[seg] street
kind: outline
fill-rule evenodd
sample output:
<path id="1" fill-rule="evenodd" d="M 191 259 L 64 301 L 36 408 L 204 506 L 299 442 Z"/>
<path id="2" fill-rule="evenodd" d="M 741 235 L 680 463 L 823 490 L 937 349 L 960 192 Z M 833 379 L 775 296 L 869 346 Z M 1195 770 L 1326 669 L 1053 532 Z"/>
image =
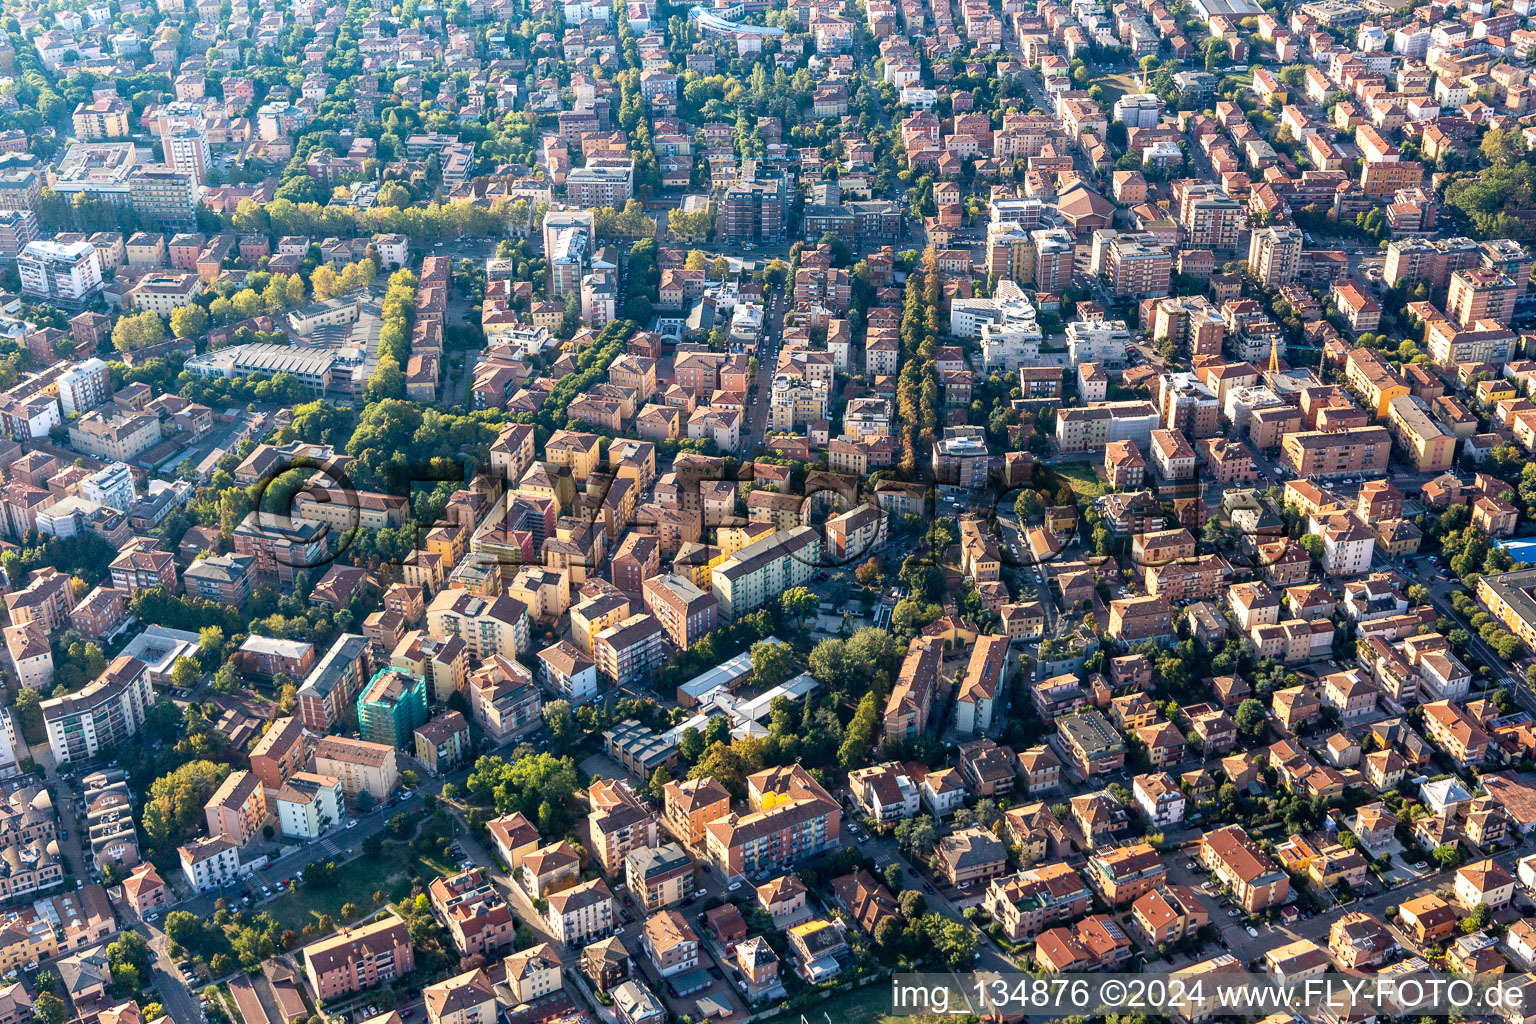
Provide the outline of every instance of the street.
<path id="1" fill-rule="evenodd" d="M 782 338 L 783 322 L 787 307 L 786 292 L 793 287 L 793 281 L 787 281 L 783 289 L 775 289 L 769 301 L 757 354 L 758 368 L 753 384 L 753 392 L 746 410 L 745 428 L 740 439 L 740 451 L 749 454 L 755 453 L 762 442 L 767 429 L 772 386 L 777 363 L 777 355 Z"/>

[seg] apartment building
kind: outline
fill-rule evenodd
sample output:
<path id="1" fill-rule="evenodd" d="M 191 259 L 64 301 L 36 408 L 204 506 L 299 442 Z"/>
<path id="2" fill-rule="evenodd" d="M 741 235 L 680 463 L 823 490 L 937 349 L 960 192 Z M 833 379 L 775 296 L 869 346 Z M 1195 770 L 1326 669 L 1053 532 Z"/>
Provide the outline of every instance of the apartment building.
<path id="1" fill-rule="evenodd" d="M 373 802 L 384 802 L 393 793 L 399 782 L 396 748 L 388 744 L 347 737 L 325 736 L 317 742 L 314 752 L 314 767 L 316 772 L 339 779 L 345 796 L 355 803 L 365 792 Z"/>
<path id="2" fill-rule="evenodd" d="M 183 874 L 196 892 L 206 892 L 233 884 L 238 880 L 239 860 L 239 847 L 228 839 L 218 836 L 205 836 L 177 848 Z"/>
<path id="3" fill-rule="evenodd" d="M 356 928 L 348 928 L 304 948 L 303 959 L 311 989 L 319 999 L 329 1001 L 383 984 L 388 984 L 415 969 L 414 953 L 405 923 L 391 912 L 373 922 Z"/>
<path id="4" fill-rule="evenodd" d="M 625 882 L 648 912 L 654 912 L 669 906 L 685 902 L 692 897 L 694 890 L 694 865 L 692 859 L 682 847 L 673 842 L 659 846 L 634 849 L 626 855 L 624 863 Z"/>
<path id="5" fill-rule="evenodd" d="M 1119 234 L 1110 240 L 1104 275 L 1108 289 L 1117 298 L 1135 298 L 1168 296 L 1172 267 L 1172 254 L 1152 235 Z"/>
<path id="6" fill-rule="evenodd" d="M 399 747 L 411 747 L 414 730 L 428 720 L 428 703 L 424 681 L 393 667 L 386 667 L 377 672 L 357 698 L 356 708 L 360 735 L 367 741 Z"/>
<path id="7" fill-rule="evenodd" d="M 1402 447 L 1412 458 L 1416 471 L 1423 473 L 1440 473 L 1449 470 L 1453 465 L 1458 439 L 1431 416 L 1428 404 L 1420 397 L 1413 395 L 1401 395 L 1391 400 L 1388 411 L 1394 437 Z"/>
<path id="8" fill-rule="evenodd" d="M 296 716 L 284 716 L 273 721 L 252 749 L 250 755 L 250 772 L 269 790 L 278 790 L 290 775 L 302 769 L 308 758 L 302 723 Z"/>
<path id="9" fill-rule="evenodd" d="M 1256 229 L 1251 233 L 1248 259 L 1250 270 L 1265 288 L 1275 289 L 1294 280 L 1298 271 L 1303 247 L 1303 233 L 1297 228 L 1289 226 L 1274 226 Z"/>
<path id="10" fill-rule="evenodd" d="M 1101 712 L 1091 708 L 1075 714 L 1066 715 L 1056 720 L 1057 734 L 1073 763 L 1083 775 L 1090 777 L 1115 771 L 1124 766 L 1125 758 L 1125 741 Z"/>
<path id="11" fill-rule="evenodd" d="M 1166 597 L 1154 596 L 1120 599 L 1111 602 L 1108 634 L 1126 642 L 1135 643 L 1148 639 L 1166 638 L 1173 635 L 1173 610 Z"/>
<path id="12" fill-rule="evenodd" d="M 339 635 L 327 653 L 309 673 L 299 687 L 297 697 L 297 714 L 304 728 L 319 733 L 328 732 L 332 725 L 342 720 L 348 707 L 353 705 L 355 697 L 374 672 L 370 640 L 359 634 L 345 633 Z"/>
<path id="13" fill-rule="evenodd" d="M 1142 451 L 1149 450 L 1151 432 L 1163 425 L 1157 406 L 1145 401 L 1094 403 L 1079 407 L 1063 408 L 1058 411 L 1056 433 L 1058 444 L 1063 452 L 1076 452 L 1102 448 L 1113 442 L 1129 441 Z"/>
<path id="14" fill-rule="evenodd" d="M 1410 388 L 1406 381 L 1397 373 L 1380 353 L 1372 349 L 1354 348 L 1346 355 L 1345 374 L 1346 383 L 1368 409 L 1378 418 L 1387 418 L 1392 400 L 1410 394 Z"/>
<path id="15" fill-rule="evenodd" d="M 712 591 L 701 590 L 687 579 L 674 573 L 666 573 L 645 579 L 641 587 L 645 605 L 680 650 L 686 650 L 700 638 L 714 630 L 717 624 L 719 603 Z"/>
<path id="16" fill-rule="evenodd" d="M 428 1024 L 496 1024 L 499 1018 L 497 989 L 483 967 L 475 969 L 426 987 L 421 991 Z"/>
<path id="17" fill-rule="evenodd" d="M 240 846 L 244 846 L 259 834 L 269 815 L 265 793 L 260 777 L 253 772 L 241 770 L 230 773 L 205 805 L 205 814 L 209 835 L 223 837 Z"/>
<path id="18" fill-rule="evenodd" d="M 765 606 L 791 587 L 807 583 L 813 576 L 821 556 L 821 534 L 811 527 L 802 526 L 789 530 L 781 530 L 741 548 L 732 556 L 710 570 L 711 588 L 717 601 L 720 619 L 731 621 Z"/>
<path id="19" fill-rule="evenodd" d="M 705 825 L 706 852 L 713 864 L 729 882 L 774 869 L 789 869 L 799 862 L 838 845 L 840 833 L 840 805 L 799 765 L 761 771 L 748 778 L 748 814 L 733 813 Z"/>
<path id="20" fill-rule="evenodd" d="M 1426 738 L 1464 768 L 1480 764 L 1488 757 L 1489 737 L 1477 720 L 1473 718 L 1457 703 L 1447 700 L 1423 704 L 1423 726 Z"/>
<path id="21" fill-rule="evenodd" d="M 589 787 L 588 837 L 604 873 L 614 877 L 620 875 L 626 855 L 635 850 L 655 846 L 658 836 L 658 821 L 649 806 L 638 798 L 627 781 L 621 780 L 602 780 Z"/>
<path id="22" fill-rule="evenodd" d="M 156 701 L 147 666 L 136 658 L 120 655 L 109 664 L 98 679 L 75 693 L 43 701 L 41 707 L 51 752 L 57 764 L 94 757 L 103 748 L 116 746 L 129 740 L 144 723 L 148 707 Z"/>
<path id="23" fill-rule="evenodd" d="M 671 832 L 692 846 L 700 846 L 705 840 L 705 826 L 710 822 L 727 816 L 730 811 L 730 795 L 718 781 L 708 778 L 668 782 L 663 793 L 663 814 Z"/>
<path id="24" fill-rule="evenodd" d="M 1447 299 L 1447 314 L 1464 329 L 1479 320 L 1490 320 L 1507 325 L 1512 318 L 1519 289 L 1515 282 L 1501 271 L 1483 267 L 1456 270 L 1451 276 Z"/>
<path id="25" fill-rule="evenodd" d="M 1237 903 L 1250 915 L 1284 902 L 1289 893 L 1289 875 L 1251 839 L 1241 826 L 1231 825 L 1205 834 L 1200 844 L 1200 860 L 1232 893 Z"/>
<path id="26" fill-rule="evenodd" d="M 287 837 L 309 840 L 319 839 L 325 831 L 342 821 L 343 796 L 340 781 L 336 778 L 309 772 L 296 772 L 273 796 L 281 833 Z"/>
<path id="27" fill-rule="evenodd" d="M 480 955 L 490 958 L 514 943 L 517 923 L 508 906 L 480 867 L 453 876 L 436 878 L 429 884 L 428 893 L 434 914 L 447 930 L 455 948 L 461 957 Z"/>
<path id="28" fill-rule="evenodd" d="M 514 598 L 504 595 L 490 599 L 461 589 L 447 589 L 438 593 L 427 610 L 427 628 L 429 633 L 439 636 L 456 636 L 463 640 L 472 658 L 483 661 L 496 653 L 513 660 L 529 648 L 531 626 L 526 606 Z"/>
<path id="29" fill-rule="evenodd" d="M 915 739 L 926 731 L 934 695 L 937 690 L 944 646 L 944 641 L 936 636 L 916 639 L 909 648 L 883 711 L 882 728 L 884 742 Z"/>
<path id="30" fill-rule="evenodd" d="M 1284 435 L 1282 439 L 1282 460 L 1287 469 L 1298 476 L 1319 479 L 1384 473 L 1389 464 L 1391 449 L 1391 436 L 1385 427 L 1369 426 L 1333 431 L 1303 431 Z"/>
<path id="31" fill-rule="evenodd" d="M 547 918 L 552 936 L 569 947 L 579 947 L 610 934 L 613 930 L 615 914 L 612 895 L 604 881 L 598 878 L 552 893 L 545 897 L 548 905 Z"/>
<path id="32" fill-rule="evenodd" d="M 1481 260 L 1481 252 L 1477 243 L 1468 238 L 1432 239 L 1421 237 L 1410 237 L 1392 241 L 1387 248 L 1383 279 L 1390 288 L 1406 283 L 1410 286 L 1423 282 L 1433 291 L 1448 285 L 1452 274 L 1458 270 L 1476 268 Z"/>

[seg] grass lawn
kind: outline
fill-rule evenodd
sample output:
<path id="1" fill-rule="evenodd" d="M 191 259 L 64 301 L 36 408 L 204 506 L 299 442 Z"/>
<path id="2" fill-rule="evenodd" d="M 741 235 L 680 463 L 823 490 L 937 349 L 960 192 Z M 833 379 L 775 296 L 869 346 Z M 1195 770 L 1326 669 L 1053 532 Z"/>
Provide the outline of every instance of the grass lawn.
<path id="1" fill-rule="evenodd" d="M 398 900 L 409 893 L 412 868 L 429 878 L 446 872 L 422 858 L 414 858 L 407 843 L 386 841 L 377 860 L 360 857 L 341 865 L 339 885 L 331 889 L 298 888 L 265 904 L 260 909 L 272 915 L 285 928 L 300 930 L 306 924 L 319 921 L 323 915 L 330 915 L 339 927 L 343 922 L 340 907 L 349 902 L 357 905 L 359 916 L 365 916 L 381 905 L 373 899 L 375 891 L 382 890 L 387 900 Z"/>
<path id="2" fill-rule="evenodd" d="M 891 989 L 889 983 L 876 982 L 860 989 L 835 995 L 817 1003 L 804 1014 L 807 1024 L 824 1024 L 828 1016 L 834 1024 L 877 1024 L 887 1018 L 891 1009 Z M 767 1020 L 766 1024 L 800 1024 L 800 1014 L 780 1014 Z"/>
<path id="3" fill-rule="evenodd" d="M 1098 477 L 1092 465 L 1087 462 L 1071 462 L 1067 463 L 1057 463 L 1049 468 L 1067 480 L 1074 492 L 1080 496 L 1097 497 L 1107 492 L 1106 486 Z"/>
<path id="4" fill-rule="evenodd" d="M 1099 85 L 1104 92 L 1106 100 L 1111 103 L 1116 102 L 1123 94 L 1140 91 L 1135 76 L 1129 73 L 1120 73 L 1100 77 L 1091 80 L 1090 85 Z"/>

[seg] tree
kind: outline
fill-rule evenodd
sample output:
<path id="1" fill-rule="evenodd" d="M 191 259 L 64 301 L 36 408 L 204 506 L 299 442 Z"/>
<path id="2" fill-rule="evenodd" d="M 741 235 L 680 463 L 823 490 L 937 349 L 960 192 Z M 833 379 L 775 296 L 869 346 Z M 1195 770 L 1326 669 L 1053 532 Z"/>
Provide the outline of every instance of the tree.
<path id="1" fill-rule="evenodd" d="M 1522 132 L 1517 130 L 1499 129 L 1490 129 L 1484 136 L 1479 147 L 1479 153 L 1486 162 L 1496 167 L 1507 168 L 1518 162 L 1524 155 L 1526 149 Z"/>
<path id="2" fill-rule="evenodd" d="M 50 993 L 45 992 L 39 994 L 33 1004 L 33 1017 L 41 1024 L 63 1024 L 68 1016 L 67 1006 L 58 997 Z"/>
<path id="3" fill-rule="evenodd" d="M 1453 842 L 1438 846 L 1432 852 L 1432 858 L 1441 869 L 1447 870 L 1457 867 L 1461 861 L 1459 843 Z"/>
<path id="4" fill-rule="evenodd" d="M 864 765 L 873 742 L 877 723 L 876 693 L 870 690 L 861 699 L 857 709 L 844 734 L 844 740 L 838 752 L 838 763 L 846 772 Z"/>
<path id="5" fill-rule="evenodd" d="M 1044 506 L 1039 494 L 1033 490 L 1026 489 L 1020 491 L 1014 505 L 1014 511 L 1020 520 L 1026 520 L 1043 514 Z"/>
<path id="6" fill-rule="evenodd" d="M 193 304 L 176 308 L 171 314 L 170 325 L 172 334 L 179 339 L 195 338 L 208 328 L 208 314 L 201 306 Z"/>
<path id="7" fill-rule="evenodd" d="M 313 292 L 313 297 L 316 302 L 327 300 L 337 294 L 340 289 L 340 279 L 334 270 L 327 264 L 321 264 L 312 273 L 310 279 L 310 285 Z"/>
<path id="8" fill-rule="evenodd" d="M 557 747 L 564 748 L 580 733 L 568 700 L 554 700 L 543 705 L 543 716 L 551 737 Z"/>
<path id="9" fill-rule="evenodd" d="M 737 795 L 744 791 L 746 777 L 754 767 L 734 744 L 716 742 L 708 748 L 695 766 L 689 772 L 689 779 L 713 778 Z"/>
<path id="10" fill-rule="evenodd" d="M 729 262 L 722 256 L 718 256 L 714 260 L 710 261 L 708 268 L 708 277 L 714 280 L 724 281 L 729 274 L 730 270 Z"/>
<path id="11" fill-rule="evenodd" d="M 183 656 L 177 659 L 174 665 L 171 679 L 173 688 L 189 690 L 197 684 L 201 674 L 200 668 L 193 659 Z"/>
<path id="12" fill-rule="evenodd" d="M 1249 746 L 1257 745 L 1268 737 L 1268 724 L 1267 717 L 1263 704 L 1256 699 L 1250 698 L 1241 702 L 1234 717 L 1235 726 Z"/>
<path id="13" fill-rule="evenodd" d="M 218 694 L 230 694 L 235 692 L 239 685 L 239 674 L 232 660 L 221 665 L 215 674 L 212 687 Z"/>
<path id="14" fill-rule="evenodd" d="M 917 889 L 910 889 L 900 893 L 898 897 L 898 906 L 902 917 L 910 922 L 918 920 L 926 911 L 926 899 L 922 892 Z"/>
<path id="15" fill-rule="evenodd" d="M 931 816 L 924 814 L 900 821 L 893 833 L 899 846 L 914 855 L 923 855 L 931 850 L 937 839 L 937 830 Z"/>
<path id="16" fill-rule="evenodd" d="M 1305 534 L 1299 540 L 1300 545 L 1312 558 L 1315 563 L 1321 565 L 1325 556 L 1325 545 L 1323 539 L 1315 534 Z"/>
<path id="17" fill-rule="evenodd" d="M 855 579 L 864 586 L 877 586 L 881 583 L 883 576 L 878 558 L 872 557 L 855 569 Z"/>
<path id="18" fill-rule="evenodd" d="M 674 780 L 664 765 L 654 770 L 649 780 L 649 789 L 653 797 L 658 801 L 663 801 L 665 792 L 665 787 Z"/>
<path id="19" fill-rule="evenodd" d="M 731 739 L 729 721 L 723 716 L 713 716 L 708 719 L 705 726 L 704 741 L 707 748 L 720 744 L 728 744 Z"/>
<path id="20" fill-rule="evenodd" d="M 230 771 L 230 766 L 199 759 L 180 766 L 151 784 L 141 823 L 152 844 L 164 850 L 195 821 L 200 819 L 207 801 Z"/>
<path id="21" fill-rule="evenodd" d="M 684 760 L 696 763 L 702 755 L 704 748 L 703 736 L 696 727 L 690 726 L 683 730 L 678 739 L 678 746 L 679 754 Z"/>
<path id="22" fill-rule="evenodd" d="M 805 620 L 817 613 L 820 601 L 818 597 L 804 586 L 794 586 L 780 594 L 780 606 L 785 616 L 795 619 L 802 628 Z"/>
<path id="23" fill-rule="evenodd" d="M 158 344 L 165 340 L 166 333 L 165 324 L 156 313 L 150 310 L 143 311 L 120 318 L 113 328 L 112 335 L 113 346 L 118 352 L 127 353 Z"/>
<path id="24" fill-rule="evenodd" d="M 758 641 L 749 648 L 755 682 L 763 688 L 768 689 L 778 685 L 787 675 L 792 663 L 791 647 L 787 644 L 767 641 Z"/>
<path id="25" fill-rule="evenodd" d="M 143 979 L 150 970 L 153 959 L 147 940 L 136 930 L 129 929 L 119 933 L 119 937 L 107 947 L 107 957 L 115 988 L 121 996 L 137 995 Z"/>
<path id="26" fill-rule="evenodd" d="M 896 917 L 884 917 L 877 922 L 873 933 L 873 937 L 876 944 L 880 949 L 886 950 L 894 948 L 900 941 L 903 935 L 903 928 Z"/>
<path id="27" fill-rule="evenodd" d="M 13 711 L 23 732 L 31 742 L 45 742 L 44 727 L 44 720 L 40 705 L 43 698 L 39 692 L 23 686 L 18 691 L 13 706 Z"/>
<path id="28" fill-rule="evenodd" d="M 856 675 L 856 669 L 848 654 L 845 641 L 835 638 L 821 640 L 812 650 L 808 659 L 808 670 L 813 678 L 833 689 L 841 690 Z"/>
<path id="29" fill-rule="evenodd" d="M 164 929 L 168 938 L 178 945 L 189 948 L 194 948 L 201 943 L 203 931 L 203 923 L 201 918 L 187 911 L 175 910 L 166 915 Z"/>

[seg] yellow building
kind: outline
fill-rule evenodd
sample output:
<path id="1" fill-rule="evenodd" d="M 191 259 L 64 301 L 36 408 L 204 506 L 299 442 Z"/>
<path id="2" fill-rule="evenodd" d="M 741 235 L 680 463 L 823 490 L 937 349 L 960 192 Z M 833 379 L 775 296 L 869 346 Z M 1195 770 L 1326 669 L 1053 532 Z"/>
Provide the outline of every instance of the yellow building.
<path id="1" fill-rule="evenodd" d="M 583 481 L 596 470 L 599 462 L 599 435 L 558 429 L 550 438 L 545 447 L 545 458 L 548 462 L 569 467 L 576 481 Z"/>
<path id="2" fill-rule="evenodd" d="M 1357 348 L 1350 351 L 1346 363 L 1346 381 L 1377 418 L 1386 418 L 1389 414 L 1390 405 L 1393 399 L 1411 394 L 1410 387 L 1379 353 L 1370 349 Z"/>
<path id="3" fill-rule="evenodd" d="M 1400 445 L 1412 456 L 1416 470 L 1422 473 L 1440 473 L 1451 469 L 1458 440 L 1429 415 L 1427 404 L 1417 396 L 1402 394 L 1391 399 L 1388 404 L 1388 412 L 1393 434 Z"/>

